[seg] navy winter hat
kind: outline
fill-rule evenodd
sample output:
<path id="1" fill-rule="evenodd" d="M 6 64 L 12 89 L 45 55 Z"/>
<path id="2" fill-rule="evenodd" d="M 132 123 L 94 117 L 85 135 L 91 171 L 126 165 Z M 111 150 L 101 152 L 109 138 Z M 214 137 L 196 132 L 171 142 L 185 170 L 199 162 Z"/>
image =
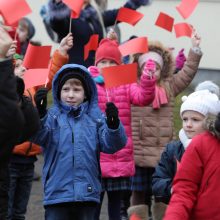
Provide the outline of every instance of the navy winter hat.
<path id="1" fill-rule="evenodd" d="M 61 73 L 59 77 L 58 90 L 57 89 L 58 95 L 57 93 L 59 100 L 60 98 L 60 93 L 63 86 L 67 80 L 72 79 L 74 78 L 79 80 L 81 82 L 84 89 L 85 95 L 87 100 L 90 100 L 90 96 L 88 83 L 87 82 L 83 74 L 79 71 L 78 72 L 74 71 L 66 71 L 62 73 Z"/>

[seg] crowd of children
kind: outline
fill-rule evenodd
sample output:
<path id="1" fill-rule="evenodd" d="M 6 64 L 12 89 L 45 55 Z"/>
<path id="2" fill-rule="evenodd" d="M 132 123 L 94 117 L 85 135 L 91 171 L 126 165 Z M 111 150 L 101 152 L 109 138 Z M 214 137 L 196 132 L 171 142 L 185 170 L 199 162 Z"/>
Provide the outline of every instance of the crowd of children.
<path id="1" fill-rule="evenodd" d="M 0 71 L 2 71 L 0 93 L 1 109 L 2 115 L 0 121 L 1 140 L 0 157 L 0 219 L 24 219 L 31 190 L 36 155 L 43 153 L 44 163 L 42 174 L 44 196 L 45 220 L 73 219 L 82 220 L 99 220 L 104 194 L 108 196 L 108 220 L 127 220 L 135 216 L 141 220 L 184 219 L 219 219 L 218 190 L 219 163 L 220 114 L 219 87 L 209 80 L 198 85 L 193 93 L 182 98 L 183 102 L 180 109 L 180 116 L 182 120 L 182 128 L 179 133 L 179 138 L 175 137 L 173 109 L 175 97 L 187 88 L 197 73 L 202 54 L 200 47 L 201 39 L 194 29 L 191 38 L 192 46 L 187 57 L 180 50 L 176 64 L 171 51 L 159 41 L 149 42 L 147 53 L 134 55 L 130 62 L 138 63 L 138 82 L 111 88 L 106 87 L 103 75 L 103 68 L 123 65 L 123 58 L 120 51 L 116 33 L 111 30 L 105 38 L 101 40 L 95 54 L 94 65 L 87 67 L 75 63 L 67 64 L 72 58 L 68 56 L 68 51 L 76 46 L 77 42 L 70 33 L 61 40 L 59 47 L 52 56 L 48 79 L 43 87 L 38 86 L 25 90 L 25 86 L 22 78 L 26 70 L 22 65 L 24 55 L 28 44 L 35 32 L 28 19 L 24 18 L 19 23 L 18 33 L 22 49 L 21 54 L 16 54 L 17 45 L 7 33 L 6 28 L 0 25 Z M 48 90 L 52 90 L 53 105 L 48 109 L 47 98 Z M 6 80 L 6 84 L 13 88 L 7 92 L 2 80 Z M 213 207 L 207 210 L 205 206 L 215 200 Z M 8 111 L 2 108 L 7 104 Z"/>

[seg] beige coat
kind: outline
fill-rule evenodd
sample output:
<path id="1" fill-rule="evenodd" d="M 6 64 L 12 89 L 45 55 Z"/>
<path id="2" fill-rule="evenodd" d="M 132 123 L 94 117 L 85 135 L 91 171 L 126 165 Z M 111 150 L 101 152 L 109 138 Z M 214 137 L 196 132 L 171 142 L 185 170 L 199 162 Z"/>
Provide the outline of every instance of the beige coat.
<path id="1" fill-rule="evenodd" d="M 134 147 L 134 156 L 136 165 L 142 167 L 155 167 L 159 161 L 161 154 L 164 149 L 165 145 L 169 142 L 174 138 L 174 125 L 173 110 L 175 97 L 185 89 L 190 84 L 194 77 L 197 71 L 202 54 L 195 53 L 191 48 L 187 60 L 182 70 L 176 74 L 172 74 L 168 77 L 164 79 L 166 86 L 169 86 L 172 93 L 168 104 L 160 107 L 160 109 L 154 110 L 152 106 L 140 107 L 136 106 L 132 106 L 132 131 Z"/>

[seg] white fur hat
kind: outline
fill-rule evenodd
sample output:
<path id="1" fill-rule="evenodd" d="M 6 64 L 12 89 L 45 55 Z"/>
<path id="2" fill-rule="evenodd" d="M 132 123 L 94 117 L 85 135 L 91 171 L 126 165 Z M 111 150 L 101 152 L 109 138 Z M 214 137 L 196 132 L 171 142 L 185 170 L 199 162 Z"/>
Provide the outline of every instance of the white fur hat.
<path id="1" fill-rule="evenodd" d="M 217 95 L 212 93 L 208 90 L 201 90 L 192 93 L 187 97 L 188 96 L 183 96 L 182 98 L 183 104 L 181 105 L 180 112 L 180 116 L 182 117 L 183 112 L 189 110 L 198 112 L 205 116 L 210 113 L 210 114 L 217 115 L 220 110 L 220 103 L 219 99 Z"/>
<path id="2" fill-rule="evenodd" d="M 219 86 L 211 81 L 208 80 L 200 83 L 199 83 L 195 89 L 195 91 L 204 90 L 209 90 L 210 92 L 216 94 L 219 98 L 220 94 L 220 91 Z"/>

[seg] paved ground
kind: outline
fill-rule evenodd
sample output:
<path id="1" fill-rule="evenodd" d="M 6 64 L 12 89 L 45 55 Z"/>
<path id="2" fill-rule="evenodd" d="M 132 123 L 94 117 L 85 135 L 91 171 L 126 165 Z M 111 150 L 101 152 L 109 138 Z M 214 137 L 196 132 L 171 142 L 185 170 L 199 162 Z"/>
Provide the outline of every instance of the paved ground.
<path id="1" fill-rule="evenodd" d="M 34 181 L 33 183 L 31 195 L 30 200 L 28 205 L 28 209 L 26 217 L 26 220 L 43 220 L 44 218 L 44 210 L 42 204 L 42 186 L 41 181 Z M 106 220 L 108 219 L 107 214 L 106 204 L 106 200 L 104 199 L 103 207 L 102 208 L 100 220 Z M 41 173 L 42 166 L 43 162 L 43 157 L 39 155 L 39 159 L 36 163 L 36 171 L 37 173 Z"/>

